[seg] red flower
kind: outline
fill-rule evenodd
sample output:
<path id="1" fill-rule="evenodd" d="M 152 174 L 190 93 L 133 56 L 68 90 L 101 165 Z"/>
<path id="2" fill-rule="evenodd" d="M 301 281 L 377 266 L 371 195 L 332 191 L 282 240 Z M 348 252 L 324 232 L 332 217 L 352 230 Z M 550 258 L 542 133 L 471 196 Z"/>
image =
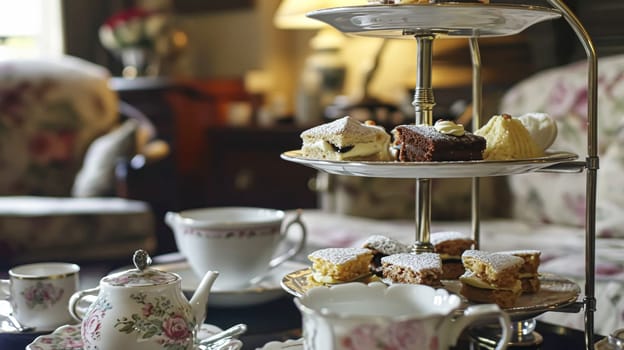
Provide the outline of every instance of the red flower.
<path id="1" fill-rule="evenodd" d="M 98 339 L 99 339 L 99 335 L 101 330 L 101 319 L 99 313 L 94 312 L 89 315 L 87 319 L 83 320 L 81 331 L 81 335 L 84 342 L 87 344 Z"/>
<path id="2" fill-rule="evenodd" d="M 144 317 L 149 317 L 152 313 L 153 308 L 153 304 L 149 303 L 148 303 L 143 306 L 142 311 Z"/>
<path id="3" fill-rule="evenodd" d="M 182 316 L 178 315 L 174 315 L 164 321 L 162 327 L 165 334 L 168 338 L 175 340 L 181 340 L 185 339 L 190 336 L 190 331 L 188 325 Z"/>

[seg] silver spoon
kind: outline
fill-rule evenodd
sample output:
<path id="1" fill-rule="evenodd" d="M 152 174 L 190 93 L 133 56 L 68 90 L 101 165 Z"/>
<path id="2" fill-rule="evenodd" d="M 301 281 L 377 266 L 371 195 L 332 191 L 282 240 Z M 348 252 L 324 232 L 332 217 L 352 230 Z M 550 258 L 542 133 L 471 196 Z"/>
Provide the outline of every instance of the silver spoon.
<path id="1" fill-rule="evenodd" d="M 18 332 L 29 332 L 35 330 L 35 327 L 25 326 L 21 325 L 21 324 L 11 313 L 7 313 L 9 314 L 4 315 Z"/>
<path id="2" fill-rule="evenodd" d="M 231 337 L 235 337 L 242 334 L 246 332 L 247 328 L 246 324 L 241 323 L 233 326 L 227 329 L 213 335 L 200 341 L 199 344 L 204 346 L 208 346 L 221 340 L 227 338 Z"/>

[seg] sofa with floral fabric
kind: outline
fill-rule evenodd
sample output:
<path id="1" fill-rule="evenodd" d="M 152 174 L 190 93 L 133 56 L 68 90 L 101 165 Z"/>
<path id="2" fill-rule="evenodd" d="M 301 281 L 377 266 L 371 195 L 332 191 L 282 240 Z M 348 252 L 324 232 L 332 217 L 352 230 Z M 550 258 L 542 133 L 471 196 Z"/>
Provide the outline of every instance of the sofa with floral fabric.
<path id="1" fill-rule="evenodd" d="M 54 59 L 13 59 L 0 61 L 0 263 L 9 265 L 22 262 L 55 259 L 71 260 L 127 258 L 135 248 L 155 249 L 154 217 L 149 205 L 145 202 L 120 198 L 115 195 L 115 165 L 121 159 L 129 159 L 135 154 L 144 129 L 142 123 L 130 118 L 123 120 L 120 115 L 120 103 L 117 94 L 109 88 L 110 74 L 106 69 L 75 57 L 63 57 Z"/>

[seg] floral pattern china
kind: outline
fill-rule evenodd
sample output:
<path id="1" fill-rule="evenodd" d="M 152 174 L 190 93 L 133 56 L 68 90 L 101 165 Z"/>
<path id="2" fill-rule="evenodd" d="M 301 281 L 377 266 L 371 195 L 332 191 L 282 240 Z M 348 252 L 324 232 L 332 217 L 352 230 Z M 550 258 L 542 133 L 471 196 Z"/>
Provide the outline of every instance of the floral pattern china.
<path id="1" fill-rule="evenodd" d="M 192 336 L 192 331 L 195 326 L 194 322 L 188 322 L 181 313 L 177 312 L 172 308 L 172 304 L 166 296 L 157 296 L 150 298 L 144 293 L 137 293 L 130 296 L 136 303 L 141 305 L 141 314 L 134 313 L 129 317 L 123 317 L 117 320 L 114 326 L 118 331 L 128 334 L 134 333 L 143 338 L 159 337 L 158 341 L 166 349 L 183 349 L 188 338 Z"/>
<path id="2" fill-rule="evenodd" d="M 43 306 L 44 308 L 55 304 L 60 300 L 64 293 L 64 289 L 60 287 L 56 287 L 54 284 L 50 283 L 39 282 L 34 286 L 28 287 L 21 292 L 21 295 L 25 298 L 27 306 L 31 309 L 35 308 L 39 305 Z M 15 308 L 15 305 L 12 306 Z"/>
<path id="3" fill-rule="evenodd" d="M 151 259 L 145 250 L 136 250 L 133 256 L 134 269 L 112 274 L 101 279 L 98 287 L 74 293 L 69 301 L 69 310 L 74 318 L 81 321 L 81 338 L 84 350 L 114 350 L 128 348 L 135 350 L 190 350 L 197 342 L 196 330 L 205 318 L 207 301 L 212 285 L 219 274 L 213 271 L 206 273 L 191 299 L 187 300 L 181 289 L 181 278 L 175 274 L 149 268 Z"/>
<path id="4" fill-rule="evenodd" d="M 81 325 L 66 325 L 59 328 L 51 334 L 37 337 L 33 342 L 26 347 L 26 350 L 84 350 L 83 343 L 81 336 Z M 237 339 L 231 339 L 228 341 L 221 342 L 214 346 L 205 350 L 241 350 L 243 343 Z M 213 325 L 207 324 L 203 324 L 198 333 L 198 340 L 200 341 L 208 337 L 221 331 L 221 329 Z M 203 350 L 205 347 L 198 345 L 194 348 L 197 350 Z"/>

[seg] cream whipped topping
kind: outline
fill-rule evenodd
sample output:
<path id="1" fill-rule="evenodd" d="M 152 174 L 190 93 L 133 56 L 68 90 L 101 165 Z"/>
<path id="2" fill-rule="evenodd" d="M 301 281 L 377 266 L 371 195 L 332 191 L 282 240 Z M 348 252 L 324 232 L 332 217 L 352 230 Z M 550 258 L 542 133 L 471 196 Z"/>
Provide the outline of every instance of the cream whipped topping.
<path id="1" fill-rule="evenodd" d="M 466 133 L 462 124 L 456 124 L 455 122 L 447 120 L 439 120 L 434 124 L 434 128 L 439 132 L 445 134 L 456 136 L 462 136 Z"/>
<path id="2" fill-rule="evenodd" d="M 374 142 L 358 143 L 349 147 L 353 147 L 347 151 L 341 153 L 337 152 L 336 153 L 333 145 L 327 141 L 323 140 L 319 140 L 309 145 L 305 145 L 304 148 L 309 149 L 317 149 L 328 152 L 335 152 L 335 160 L 342 160 L 349 159 L 357 157 L 366 156 L 381 152 L 385 150 L 384 146 L 389 147 L 387 144 L 381 144 Z M 304 150 L 302 147 L 302 151 Z"/>
<path id="3" fill-rule="evenodd" d="M 496 287 L 480 279 L 471 272 L 468 271 L 458 278 L 463 283 L 472 286 L 476 288 L 494 290 L 509 290 L 517 292 L 521 289 L 521 280 L 516 280 L 513 286 L 505 287 Z"/>

